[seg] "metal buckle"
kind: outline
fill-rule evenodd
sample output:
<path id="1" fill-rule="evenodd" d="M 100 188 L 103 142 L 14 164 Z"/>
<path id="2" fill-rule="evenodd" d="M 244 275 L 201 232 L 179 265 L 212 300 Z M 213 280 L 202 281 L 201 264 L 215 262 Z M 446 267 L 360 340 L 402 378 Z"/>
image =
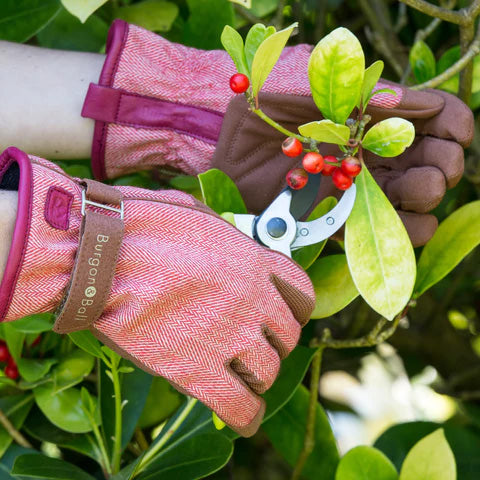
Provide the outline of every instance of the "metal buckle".
<path id="1" fill-rule="evenodd" d="M 86 190 L 82 188 L 82 197 L 81 212 L 82 216 L 85 216 L 86 206 L 89 205 L 106 210 L 115 212 L 119 214 L 122 221 L 124 218 L 124 204 L 123 200 L 121 201 L 120 208 L 117 208 L 106 205 L 91 201 L 86 198 Z"/>

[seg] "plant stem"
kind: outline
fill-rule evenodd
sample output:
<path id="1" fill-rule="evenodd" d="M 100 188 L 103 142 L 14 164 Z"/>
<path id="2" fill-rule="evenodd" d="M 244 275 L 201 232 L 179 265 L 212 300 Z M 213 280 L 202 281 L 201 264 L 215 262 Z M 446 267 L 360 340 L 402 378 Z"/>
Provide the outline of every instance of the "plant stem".
<path id="1" fill-rule="evenodd" d="M 150 449 L 146 452 L 139 465 L 135 472 L 134 476 L 142 471 L 146 468 L 156 455 L 163 447 L 173 435 L 189 414 L 197 402 L 197 399 L 190 397 L 189 396 L 187 402 L 183 410 L 167 432 L 163 435 L 159 442 L 152 445 Z"/>
<path id="2" fill-rule="evenodd" d="M 29 441 L 17 430 L 2 410 L 0 408 L 0 422 L 1 424 L 16 443 L 26 448 L 33 448 Z"/>
<path id="3" fill-rule="evenodd" d="M 296 138 L 303 143 L 310 144 L 312 139 L 303 136 L 290 131 L 279 124 L 265 114 L 261 109 L 257 108 L 252 108 L 252 112 L 258 116 L 264 121 L 271 126 L 288 137 L 292 137 Z"/>
<path id="4" fill-rule="evenodd" d="M 102 459 L 102 467 L 107 474 L 110 475 L 112 474 L 112 467 L 110 463 L 103 436 L 101 434 L 97 424 L 94 418 L 90 413 L 85 410 L 92 426 L 92 430 L 96 439 L 101 453 Z"/>
<path id="5" fill-rule="evenodd" d="M 467 63 L 465 68 L 460 73 L 460 77 L 458 95 L 467 105 L 471 99 L 473 80 L 473 59 Z M 467 52 L 474 38 L 475 32 L 473 22 L 460 27 L 460 41 L 461 55 L 464 56 Z"/>
<path id="6" fill-rule="evenodd" d="M 292 475 L 292 480 L 298 480 L 306 462 L 314 449 L 315 443 L 315 430 L 317 406 L 322 357 L 323 355 L 324 346 L 320 346 L 317 350 L 312 360 L 310 384 L 310 396 L 307 417 L 306 429 L 303 447 L 297 460 L 295 468 Z"/>
<path id="7" fill-rule="evenodd" d="M 112 470 L 114 474 L 120 470 L 122 447 L 122 410 L 121 387 L 118 370 L 119 362 L 112 361 L 112 367 L 111 371 L 114 390 L 115 406 L 115 427 L 113 451 L 112 462 Z"/>
<path id="8" fill-rule="evenodd" d="M 434 5 L 424 0 L 399 0 L 409 6 L 418 10 L 432 17 L 438 18 L 455 24 L 461 25 L 465 23 L 466 19 L 464 13 L 460 11 L 451 11 L 450 9 Z"/>
<path id="9" fill-rule="evenodd" d="M 149 445 L 141 428 L 137 427 L 135 431 L 135 437 L 137 441 L 140 448 L 144 451 L 148 450 L 149 446 Z"/>

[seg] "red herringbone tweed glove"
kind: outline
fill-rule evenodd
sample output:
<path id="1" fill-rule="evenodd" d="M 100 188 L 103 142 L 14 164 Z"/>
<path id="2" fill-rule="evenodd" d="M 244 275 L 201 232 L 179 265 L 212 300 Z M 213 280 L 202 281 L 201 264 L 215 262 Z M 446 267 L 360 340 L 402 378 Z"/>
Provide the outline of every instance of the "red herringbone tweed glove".
<path id="1" fill-rule="evenodd" d="M 313 288 L 306 274 L 287 257 L 260 246 L 192 197 L 179 191 L 151 191 L 130 187 L 113 188 L 87 181 L 87 198 L 102 203 L 102 195 L 89 196 L 97 188 L 124 201 L 123 239 L 119 249 L 110 292 L 90 329 L 97 337 L 147 371 L 164 377 L 182 391 L 199 399 L 218 414 L 225 422 L 242 435 L 251 435 L 257 430 L 264 412 L 263 401 L 258 395 L 271 386 L 279 371 L 280 360 L 296 346 L 302 325 L 307 322 L 314 305 Z M 104 293 L 94 281 L 115 261 L 114 248 L 107 244 L 102 222 L 115 220 L 121 226 L 117 213 L 90 206 L 84 218 L 81 212 L 82 181 L 68 177 L 58 166 L 10 147 L 0 157 L 0 188 L 19 190 L 19 204 L 14 236 L 5 273 L 0 288 L 0 320 L 11 321 L 33 313 L 56 311 L 61 303 L 66 291 L 70 291 L 60 317 L 77 301 L 68 329 L 62 331 L 80 329 L 89 299 Z M 87 242 L 89 212 L 95 213 L 101 234 L 95 237 L 91 253 L 84 257 L 82 251 Z M 81 298 L 70 293 L 78 287 L 78 276 L 70 285 L 74 264 L 76 270 L 87 266 L 86 286 L 80 288 Z"/>

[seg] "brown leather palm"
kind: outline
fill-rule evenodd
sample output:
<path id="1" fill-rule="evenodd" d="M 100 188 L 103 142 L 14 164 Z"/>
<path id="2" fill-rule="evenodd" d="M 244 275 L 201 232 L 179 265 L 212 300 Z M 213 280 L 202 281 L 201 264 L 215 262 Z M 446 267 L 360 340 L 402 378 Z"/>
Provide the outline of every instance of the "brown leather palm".
<path id="1" fill-rule="evenodd" d="M 421 92 L 403 88 L 402 100 L 395 108 L 372 107 L 367 110 L 372 117 L 372 124 L 389 117 L 402 117 L 413 122 L 416 132 L 414 144 L 400 156 L 393 158 L 383 158 L 366 151 L 365 159 L 367 166 L 400 215 L 415 246 L 424 245 L 431 237 L 439 224 L 436 217 L 428 213 L 440 203 L 447 189 L 456 185 L 462 176 L 464 167 L 464 148 L 471 143 L 473 136 L 473 116 L 471 110 L 455 96 L 436 90 Z M 301 164 L 301 158 L 288 158 L 281 152 L 281 144 L 285 137 L 249 111 L 249 106 L 243 96 L 237 96 L 229 104 L 211 167 L 223 170 L 236 182 L 251 212 L 257 213 L 266 208 L 285 186 L 285 174 L 292 168 Z M 296 132 L 299 125 L 322 118 L 311 97 L 265 93 L 260 95 L 260 105 L 263 111 L 286 128 Z M 331 177 L 323 177 L 316 203 L 327 196 L 341 193 L 332 185 Z M 319 148 L 322 155 L 340 153 L 336 146 L 324 144 Z"/>

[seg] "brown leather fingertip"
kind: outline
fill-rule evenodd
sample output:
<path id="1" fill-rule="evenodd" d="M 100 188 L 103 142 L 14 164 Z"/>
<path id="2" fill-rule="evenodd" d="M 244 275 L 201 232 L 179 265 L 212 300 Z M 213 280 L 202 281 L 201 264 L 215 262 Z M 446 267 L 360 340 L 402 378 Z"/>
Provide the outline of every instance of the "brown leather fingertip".
<path id="1" fill-rule="evenodd" d="M 253 436 L 258 430 L 263 420 L 265 414 L 266 406 L 264 401 L 262 398 L 261 402 L 261 406 L 259 410 L 255 416 L 249 424 L 243 427 L 235 427 L 229 424 L 229 427 L 243 437 L 247 438 Z"/>
<path id="2" fill-rule="evenodd" d="M 414 247 L 424 246 L 432 237 L 438 227 L 438 220 L 434 215 L 428 214 L 421 214 L 401 211 L 397 211 L 404 224 L 406 229 L 409 234 L 412 243 Z"/>

